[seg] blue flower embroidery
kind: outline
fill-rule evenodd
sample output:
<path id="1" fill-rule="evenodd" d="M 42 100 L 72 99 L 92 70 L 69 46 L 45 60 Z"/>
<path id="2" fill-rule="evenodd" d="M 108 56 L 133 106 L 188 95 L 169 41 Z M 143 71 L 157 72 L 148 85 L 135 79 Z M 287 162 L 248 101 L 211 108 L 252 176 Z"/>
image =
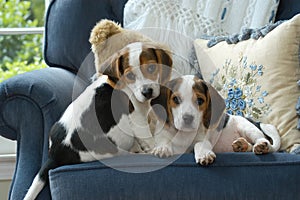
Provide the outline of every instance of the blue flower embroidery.
<path id="1" fill-rule="evenodd" d="M 234 92 L 233 89 L 229 89 L 228 92 L 228 97 L 229 101 L 231 98 L 232 100 L 234 96 Z"/>
<path id="2" fill-rule="evenodd" d="M 250 100 L 246 100 L 248 101 L 246 102 L 249 107 L 251 108 L 254 104 L 254 103 L 253 99 L 248 99 Z"/>
<path id="3" fill-rule="evenodd" d="M 256 88 L 256 92 L 259 92 L 261 88 L 261 86 L 257 86 Z"/>
<path id="4" fill-rule="evenodd" d="M 240 88 L 236 87 L 235 89 L 231 88 L 228 89 L 227 98 L 225 99 L 225 103 L 227 111 L 227 113 L 232 114 L 243 116 L 244 116 L 243 111 L 246 107 L 247 106 L 245 101 L 244 99 L 243 92 Z"/>
<path id="5" fill-rule="evenodd" d="M 236 88 L 234 92 L 234 98 L 238 99 L 242 97 L 243 93 L 243 92 L 240 88 Z"/>
<path id="6" fill-rule="evenodd" d="M 257 69 L 257 65 L 252 64 L 252 65 L 249 66 L 252 71 L 255 71 Z"/>
<path id="7" fill-rule="evenodd" d="M 262 96 L 265 97 L 269 94 L 267 93 L 269 92 L 265 91 L 263 93 L 262 91 Z"/>
<path id="8" fill-rule="evenodd" d="M 246 107 L 246 102 L 244 100 L 240 99 L 238 101 L 238 105 L 240 110 L 244 110 Z"/>
<path id="9" fill-rule="evenodd" d="M 227 114 L 233 115 L 234 114 L 232 110 L 228 109 L 230 110 L 227 110 Z"/>
<path id="10" fill-rule="evenodd" d="M 233 79 L 231 80 L 229 85 L 232 87 L 233 86 L 237 83 L 236 79 Z"/>
<path id="11" fill-rule="evenodd" d="M 258 97 L 258 100 L 260 104 L 263 104 L 264 102 L 264 98 L 262 97 Z"/>
<path id="12" fill-rule="evenodd" d="M 230 103 L 230 107 L 232 110 L 236 110 L 238 107 L 238 101 L 236 99 L 232 99 Z"/>
<path id="13" fill-rule="evenodd" d="M 259 76 L 262 76 L 263 74 L 263 70 L 262 72 L 263 66 L 261 65 L 258 66 L 258 71 L 257 72 Z"/>
<path id="14" fill-rule="evenodd" d="M 224 65 L 212 74 L 211 78 L 211 82 L 213 86 L 218 86 L 220 92 L 225 100 L 226 110 L 228 114 L 243 116 L 258 119 L 267 114 L 270 110 L 270 105 L 265 102 L 265 97 L 268 96 L 268 91 L 264 91 L 262 87 L 259 83 L 258 78 L 264 75 L 263 71 L 264 67 L 263 65 L 258 65 L 254 62 L 249 65 L 247 57 L 241 55 L 238 65 L 233 64 L 230 59 L 226 60 Z"/>
<path id="15" fill-rule="evenodd" d="M 236 113 L 236 115 L 240 116 L 244 116 L 244 113 L 241 111 L 239 109 Z"/>
<path id="16" fill-rule="evenodd" d="M 225 99 L 226 110 L 227 109 L 231 108 L 230 107 L 230 100 L 229 99 Z"/>

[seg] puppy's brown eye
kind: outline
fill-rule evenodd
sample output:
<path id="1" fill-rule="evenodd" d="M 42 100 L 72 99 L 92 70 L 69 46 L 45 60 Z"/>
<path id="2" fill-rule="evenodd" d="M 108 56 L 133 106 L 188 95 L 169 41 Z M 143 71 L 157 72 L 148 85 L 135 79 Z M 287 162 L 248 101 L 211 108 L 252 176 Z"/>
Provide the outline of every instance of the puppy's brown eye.
<path id="1" fill-rule="evenodd" d="M 197 98 L 196 103 L 196 104 L 200 106 L 201 105 L 204 103 L 204 99 L 200 98 Z"/>
<path id="2" fill-rule="evenodd" d="M 156 69 L 156 65 L 155 64 L 152 64 L 148 65 L 147 69 L 148 73 L 152 74 L 153 73 L 154 73 Z"/>
<path id="3" fill-rule="evenodd" d="M 176 104 L 180 104 L 181 102 L 181 101 L 180 97 L 176 96 L 173 97 L 173 102 Z"/>
<path id="4" fill-rule="evenodd" d="M 130 80 L 135 80 L 136 77 L 134 73 L 130 72 L 129 71 L 126 75 L 126 78 Z"/>

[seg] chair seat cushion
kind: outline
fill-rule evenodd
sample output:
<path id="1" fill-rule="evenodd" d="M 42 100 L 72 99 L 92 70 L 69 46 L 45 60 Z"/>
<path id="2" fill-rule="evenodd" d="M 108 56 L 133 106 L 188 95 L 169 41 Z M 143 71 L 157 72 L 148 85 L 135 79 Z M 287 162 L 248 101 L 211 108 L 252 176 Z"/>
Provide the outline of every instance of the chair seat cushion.
<path id="1" fill-rule="evenodd" d="M 217 155 L 216 161 L 210 166 L 205 167 L 197 165 L 194 161 L 193 154 L 185 154 L 177 158 L 161 159 L 148 155 L 144 155 L 122 156 L 104 160 L 104 162 L 94 162 L 60 167 L 50 171 L 50 186 L 53 199 L 151 199 L 257 199 L 300 199 L 300 193 L 297 191 L 300 183 L 300 156 L 286 153 L 276 153 L 258 156 L 251 153 L 223 153 Z M 162 166 L 172 160 L 176 160 L 167 166 Z M 140 173 L 141 169 L 151 172 Z M 152 171 L 156 166 L 157 170 Z"/>

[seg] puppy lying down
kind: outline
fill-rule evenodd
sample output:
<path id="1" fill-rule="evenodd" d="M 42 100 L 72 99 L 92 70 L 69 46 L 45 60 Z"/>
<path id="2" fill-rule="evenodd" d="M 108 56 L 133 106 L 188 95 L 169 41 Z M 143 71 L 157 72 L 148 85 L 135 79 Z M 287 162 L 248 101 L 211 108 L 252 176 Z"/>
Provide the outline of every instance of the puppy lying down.
<path id="1" fill-rule="evenodd" d="M 239 152 L 253 151 L 256 154 L 262 154 L 277 151 L 280 146 L 280 137 L 276 129 L 273 125 L 260 123 L 256 123 L 243 117 L 230 115 L 225 113 L 225 105 L 224 100 L 212 86 L 195 76 L 191 75 L 187 75 L 172 80 L 166 84 L 166 86 L 161 88 L 161 92 L 159 96 L 151 101 L 154 111 L 159 119 L 157 127 L 163 127 L 162 129 L 155 132 L 155 136 L 156 145 L 151 154 L 161 157 L 167 157 L 176 154 L 180 154 L 194 150 L 195 158 L 196 162 L 202 165 L 207 165 L 213 162 L 216 157 L 215 152 L 230 152 L 234 151 Z"/>

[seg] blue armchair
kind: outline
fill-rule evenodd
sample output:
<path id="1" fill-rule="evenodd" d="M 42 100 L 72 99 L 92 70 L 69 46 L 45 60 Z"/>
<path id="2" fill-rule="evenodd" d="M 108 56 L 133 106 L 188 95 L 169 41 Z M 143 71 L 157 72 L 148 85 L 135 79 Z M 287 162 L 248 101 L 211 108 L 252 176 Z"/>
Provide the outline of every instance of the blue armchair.
<path id="1" fill-rule="evenodd" d="M 54 199 L 195 199 L 300 199 L 300 155 L 284 153 L 275 153 L 262 156 L 256 156 L 251 153 L 223 153 L 218 155 L 215 163 L 208 167 L 200 167 L 196 165 L 192 154 L 186 154 L 172 160 L 156 158 L 150 155 L 140 155 L 107 159 L 105 162 L 93 162 L 60 167 L 49 172 L 50 184 L 46 186 L 37 198 L 43 200 Z M 45 27 L 44 58 L 49 67 L 44 69 L 31 72 L 16 76 L 0 84 L 0 134 L 5 137 L 17 141 L 17 164 L 9 196 L 13 200 L 18 200 L 23 198 L 35 175 L 47 158 L 48 148 L 48 133 L 51 127 L 59 118 L 71 101 L 79 95 L 90 82 L 90 78 L 94 73 L 93 57 L 88 40 L 91 29 L 100 19 L 106 18 L 122 23 L 123 15 L 123 10 L 126 0 L 52 0 L 47 12 Z M 277 14 L 276 20 L 288 19 L 300 11 L 300 3 L 296 0 L 281 0 Z M 135 173 L 128 173 L 134 169 Z"/>

